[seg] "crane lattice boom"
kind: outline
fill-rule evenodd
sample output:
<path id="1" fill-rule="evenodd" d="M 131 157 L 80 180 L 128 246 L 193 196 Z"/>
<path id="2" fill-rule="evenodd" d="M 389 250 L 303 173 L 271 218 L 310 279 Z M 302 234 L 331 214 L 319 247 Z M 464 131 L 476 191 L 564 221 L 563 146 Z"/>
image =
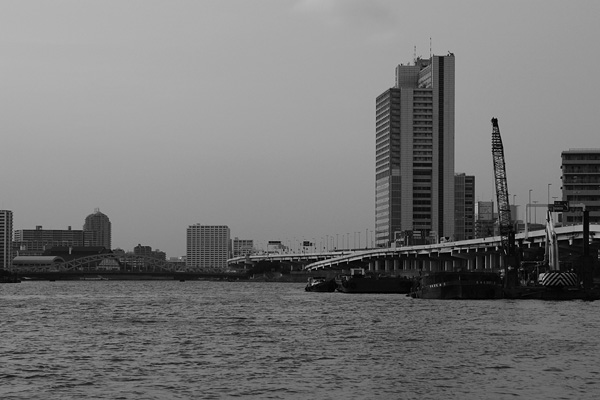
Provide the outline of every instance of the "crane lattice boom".
<path id="1" fill-rule="evenodd" d="M 506 255 L 512 255 L 512 250 L 511 235 L 513 231 L 511 221 L 511 211 L 510 209 L 505 166 L 504 151 L 497 118 L 491 120 L 493 129 L 492 136 L 492 150 L 494 169 L 496 194 L 497 198 L 499 221 L 499 225 L 502 244 L 503 249 Z"/>

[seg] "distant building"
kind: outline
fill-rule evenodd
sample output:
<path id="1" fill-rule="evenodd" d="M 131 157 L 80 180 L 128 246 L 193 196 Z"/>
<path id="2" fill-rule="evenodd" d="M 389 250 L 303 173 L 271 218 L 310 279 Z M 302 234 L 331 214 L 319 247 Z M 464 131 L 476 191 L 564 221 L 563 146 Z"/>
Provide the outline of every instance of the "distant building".
<path id="1" fill-rule="evenodd" d="M 561 152 L 562 162 L 562 201 L 568 201 L 572 207 L 574 204 L 584 204 L 589 212 L 590 223 L 595 224 L 600 224 L 600 149 L 572 149 Z M 562 221 L 563 225 L 581 224 L 583 216 L 581 207 L 573 207 L 570 211 L 562 213 Z"/>
<path id="2" fill-rule="evenodd" d="M 397 237 L 452 237 L 455 233 L 454 177 L 455 81 L 455 57 L 450 53 L 446 56 L 433 56 L 429 59 L 416 58 L 413 65 L 399 65 L 396 69 L 396 82 L 394 87 L 387 90 L 376 98 L 375 224 L 375 239 L 377 247 L 388 247 Z"/>
<path id="3" fill-rule="evenodd" d="M 225 270 L 228 266 L 227 261 L 230 257 L 230 230 L 228 226 L 222 225 L 206 225 L 197 224 L 187 227 L 187 233 L 186 260 L 186 266 L 193 269 L 218 269 Z"/>
<path id="4" fill-rule="evenodd" d="M 166 253 L 161 251 L 157 249 L 153 250 L 151 246 L 143 246 L 139 243 L 134 249 L 134 255 L 154 258 L 162 260 L 166 260 Z"/>
<path id="5" fill-rule="evenodd" d="M 248 240 L 238 239 L 236 236 L 232 241 L 232 257 L 238 257 L 248 255 L 253 253 L 254 249 L 253 240 Z"/>
<path id="6" fill-rule="evenodd" d="M 113 252 L 111 250 L 101 246 L 84 246 L 80 247 L 68 246 L 57 246 L 49 249 L 43 252 L 41 256 L 50 256 L 59 257 L 66 261 L 69 261 L 74 259 L 98 255 L 103 254 L 110 254 Z"/>
<path id="7" fill-rule="evenodd" d="M 469 175 L 462 173 L 457 173 L 455 176 L 455 229 L 454 240 L 458 241 L 475 238 L 475 204 L 474 200 L 475 192 L 475 176 Z"/>
<path id="8" fill-rule="evenodd" d="M 88 242 L 85 243 L 86 246 L 101 246 L 111 250 L 111 223 L 108 217 L 97 209 L 96 208 L 94 213 L 87 216 L 84 223 L 83 230 L 87 232 L 92 232 Z"/>
<path id="9" fill-rule="evenodd" d="M 475 237 L 478 238 L 490 237 L 495 235 L 496 216 L 494 213 L 494 201 L 479 201 L 475 203 Z"/>
<path id="10" fill-rule="evenodd" d="M 0 269 L 8 270 L 12 268 L 12 261 L 13 257 L 12 248 L 13 226 L 13 212 L 9 210 L 0 210 Z"/>
<path id="11" fill-rule="evenodd" d="M 283 254 L 288 252 L 288 247 L 284 245 L 281 241 L 275 240 L 273 241 L 268 241 L 267 246 L 267 253 L 272 254 Z"/>
<path id="12" fill-rule="evenodd" d="M 91 240 L 92 236 L 91 232 L 86 232 L 82 230 L 72 230 L 70 226 L 65 230 L 45 229 L 40 226 L 36 226 L 36 229 L 27 229 L 15 230 L 14 235 L 13 248 L 16 255 L 23 256 L 40 256 L 47 250 L 57 246 L 76 247 L 81 247 L 86 245 Z"/>

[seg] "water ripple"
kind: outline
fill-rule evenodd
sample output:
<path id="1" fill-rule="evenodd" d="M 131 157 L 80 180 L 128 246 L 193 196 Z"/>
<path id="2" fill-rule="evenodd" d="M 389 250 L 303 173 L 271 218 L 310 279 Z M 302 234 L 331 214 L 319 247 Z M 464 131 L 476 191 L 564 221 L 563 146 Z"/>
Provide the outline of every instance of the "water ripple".
<path id="1" fill-rule="evenodd" d="M 337 293 L 305 293 L 301 284 L 198 282 L 32 282 L 1 286 L 0 301 L 2 346 L 0 350 L 0 399 L 211 399 L 236 398 L 309 399 L 390 399 L 436 399 L 525 398 L 529 399 L 594 398 L 599 389 L 600 368 L 595 357 L 599 354 L 600 302 L 479 301 L 475 302 L 414 300 L 401 295 L 341 295 Z"/>

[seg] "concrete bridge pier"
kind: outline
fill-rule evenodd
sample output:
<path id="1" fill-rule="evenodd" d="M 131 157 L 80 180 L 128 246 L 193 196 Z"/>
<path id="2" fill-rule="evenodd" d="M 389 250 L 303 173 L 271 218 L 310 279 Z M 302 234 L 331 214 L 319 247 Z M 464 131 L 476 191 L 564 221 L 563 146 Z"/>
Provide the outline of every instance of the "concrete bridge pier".
<path id="1" fill-rule="evenodd" d="M 494 253 L 490 253 L 486 255 L 486 269 L 490 270 L 494 270 L 499 268 L 503 263 L 503 259 L 501 255 L 499 254 Z"/>
<path id="2" fill-rule="evenodd" d="M 385 259 L 384 264 L 385 262 L 385 272 L 388 273 L 392 270 L 393 266 L 392 261 L 391 259 Z"/>
<path id="3" fill-rule="evenodd" d="M 479 254 L 475 256 L 475 267 L 477 270 L 481 270 L 485 269 L 485 256 L 483 255 L 479 255 Z"/>
<path id="4" fill-rule="evenodd" d="M 466 259 L 467 263 L 467 270 L 471 271 L 475 269 L 476 269 L 476 262 L 475 257 L 470 257 Z"/>
<path id="5" fill-rule="evenodd" d="M 431 259 L 423 259 L 421 262 L 423 272 L 433 272 L 437 270 L 439 266 L 438 267 L 438 263 Z"/>

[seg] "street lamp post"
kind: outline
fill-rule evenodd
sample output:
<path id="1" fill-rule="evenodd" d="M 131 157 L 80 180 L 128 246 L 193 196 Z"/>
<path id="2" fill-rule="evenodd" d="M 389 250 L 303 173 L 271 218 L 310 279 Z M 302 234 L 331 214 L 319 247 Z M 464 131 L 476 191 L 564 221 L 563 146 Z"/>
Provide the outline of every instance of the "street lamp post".
<path id="1" fill-rule="evenodd" d="M 526 208 L 527 213 L 526 220 L 527 218 L 527 223 L 529 226 L 530 222 L 530 213 L 531 197 L 532 189 L 529 189 L 529 202 Z"/>
<path id="2" fill-rule="evenodd" d="M 550 204 L 550 189 L 551 183 L 548 183 L 548 197 L 547 195 L 548 204 Z"/>

